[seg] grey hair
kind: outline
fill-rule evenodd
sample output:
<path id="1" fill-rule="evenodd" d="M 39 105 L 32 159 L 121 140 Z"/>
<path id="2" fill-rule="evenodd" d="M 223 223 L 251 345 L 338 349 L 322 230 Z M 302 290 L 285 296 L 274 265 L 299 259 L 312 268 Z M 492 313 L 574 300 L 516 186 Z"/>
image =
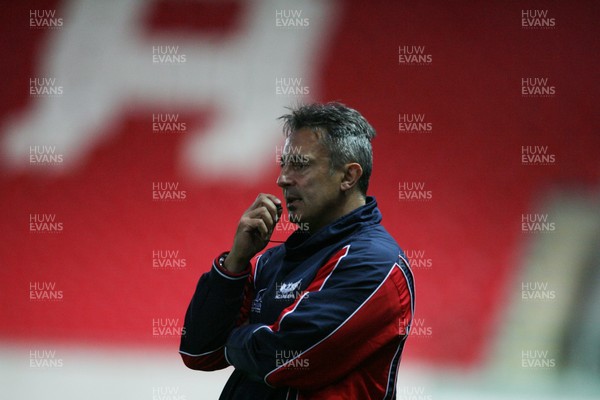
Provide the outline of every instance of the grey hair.
<path id="1" fill-rule="evenodd" d="M 298 106 L 290 109 L 291 112 L 280 117 L 284 122 L 284 135 L 287 137 L 294 132 L 304 128 L 309 128 L 313 130 L 322 132 L 321 139 L 330 154 L 330 168 L 332 172 L 348 163 L 355 162 L 361 165 L 363 172 L 357 184 L 361 194 L 366 195 L 372 170 L 373 161 L 371 141 L 376 135 L 375 130 L 359 112 L 338 102 L 330 102 L 328 103 L 316 103 Z"/>

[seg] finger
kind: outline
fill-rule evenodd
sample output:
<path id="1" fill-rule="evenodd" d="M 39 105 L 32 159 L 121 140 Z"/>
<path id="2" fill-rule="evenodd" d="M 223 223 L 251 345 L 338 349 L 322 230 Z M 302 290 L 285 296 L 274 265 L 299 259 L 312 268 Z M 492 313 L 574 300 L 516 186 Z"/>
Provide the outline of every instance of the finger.
<path id="1" fill-rule="evenodd" d="M 272 220 L 275 224 L 279 220 L 282 210 L 281 202 L 276 196 L 268 194 L 260 194 L 257 198 L 253 205 L 253 208 L 257 209 L 261 207 L 265 207 L 270 214 Z"/>
<path id="2" fill-rule="evenodd" d="M 248 213 L 248 217 L 254 219 L 259 219 L 263 220 L 268 228 L 270 228 L 274 226 L 276 222 L 275 218 L 273 216 L 267 207 L 263 206 L 262 207 L 255 209 Z"/>
<path id="3" fill-rule="evenodd" d="M 247 224 L 250 233 L 258 233 L 262 240 L 268 240 L 270 236 L 270 230 L 267 226 L 264 220 L 260 218 L 254 218 L 248 220 Z"/>
<path id="4" fill-rule="evenodd" d="M 267 198 L 272 202 L 275 204 L 282 204 L 281 200 L 276 196 L 268 193 L 263 193 L 259 194 L 258 198 L 263 198 L 263 197 Z"/>

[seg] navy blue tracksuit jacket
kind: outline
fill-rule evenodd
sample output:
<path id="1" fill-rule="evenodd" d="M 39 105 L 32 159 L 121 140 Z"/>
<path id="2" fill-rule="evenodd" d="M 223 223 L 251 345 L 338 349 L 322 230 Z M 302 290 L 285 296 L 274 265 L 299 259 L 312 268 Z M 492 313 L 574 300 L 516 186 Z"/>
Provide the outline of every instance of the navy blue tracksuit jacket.
<path id="1" fill-rule="evenodd" d="M 380 223 L 381 216 L 374 198 L 368 196 L 366 204 L 309 236 L 300 231 L 293 233 L 284 244 L 267 250 L 263 255 L 255 258 L 248 272 L 235 276 L 219 266 L 216 258 L 211 270 L 201 277 L 185 316 L 185 334 L 181 337 L 180 353 L 185 364 L 192 369 L 211 370 L 234 366 L 234 370 L 221 395 L 221 399 L 395 399 L 397 370 L 414 311 L 414 290 L 413 277 L 402 250 Z"/>

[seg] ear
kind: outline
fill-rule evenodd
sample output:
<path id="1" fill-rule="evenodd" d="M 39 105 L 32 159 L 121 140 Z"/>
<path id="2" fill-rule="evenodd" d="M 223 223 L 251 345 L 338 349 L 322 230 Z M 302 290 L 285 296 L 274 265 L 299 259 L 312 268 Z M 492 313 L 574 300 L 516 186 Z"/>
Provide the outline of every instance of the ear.
<path id="1" fill-rule="evenodd" d="M 361 165 L 357 163 L 349 163 L 344 166 L 344 174 L 340 185 L 340 189 L 344 192 L 349 190 L 353 188 L 358 182 L 363 173 Z"/>

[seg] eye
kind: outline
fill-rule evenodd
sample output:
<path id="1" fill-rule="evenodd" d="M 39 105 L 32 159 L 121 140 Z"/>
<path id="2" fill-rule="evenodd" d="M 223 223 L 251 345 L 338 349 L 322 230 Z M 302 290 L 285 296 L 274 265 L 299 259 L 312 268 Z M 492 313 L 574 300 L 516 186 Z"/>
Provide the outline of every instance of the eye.
<path id="1" fill-rule="evenodd" d="M 310 164 L 306 161 L 295 161 L 297 162 L 292 162 L 291 165 L 294 170 L 301 170 L 306 169 L 309 165 Z"/>
<path id="2" fill-rule="evenodd" d="M 300 155 L 283 155 L 280 160 L 280 166 L 282 169 L 289 165 L 292 170 L 299 171 L 306 169 L 310 165 L 308 157 Z"/>

